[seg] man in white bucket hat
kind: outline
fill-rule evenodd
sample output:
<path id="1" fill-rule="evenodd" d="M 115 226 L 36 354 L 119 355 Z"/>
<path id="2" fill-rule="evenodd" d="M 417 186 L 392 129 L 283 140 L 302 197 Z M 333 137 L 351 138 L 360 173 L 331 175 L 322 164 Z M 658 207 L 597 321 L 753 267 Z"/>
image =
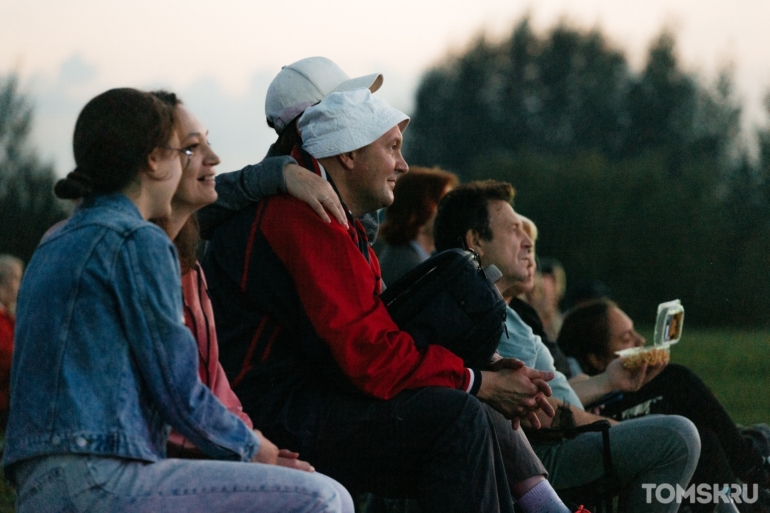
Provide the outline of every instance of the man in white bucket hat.
<path id="1" fill-rule="evenodd" d="M 411 337 L 396 326 L 378 296 L 381 290 L 379 264 L 357 217 L 392 203 L 395 180 L 409 169 L 401 154 L 402 134 L 410 119 L 365 89 L 328 94 L 320 103 L 307 109 L 297 122 L 304 144 L 293 151 L 294 157 L 329 181 L 346 210 L 348 226 L 324 223 L 305 205 L 287 195 L 271 197 L 236 214 L 215 232 L 204 263 L 217 318 L 222 362 L 246 411 L 267 437 L 300 453 L 318 469 L 356 491 L 365 490 L 389 496 L 414 496 L 424 512 L 511 512 L 514 496 L 526 511 L 567 511 L 544 480 L 546 472 L 524 437 L 501 414 L 479 401 L 499 407 L 508 417 L 534 419 L 534 411 L 541 408 L 554 415 L 545 398 L 552 373 L 539 373 L 507 360 L 508 367 L 493 371 L 466 368 L 458 357 L 439 345 L 417 350 Z"/>
<path id="2" fill-rule="evenodd" d="M 266 196 L 288 192 L 306 202 L 325 220 L 330 220 L 329 214 L 340 222 L 344 221 L 344 213 L 330 186 L 316 175 L 306 172 L 289 156 L 294 146 L 301 143 L 296 124 L 297 119 L 309 107 L 319 102 L 330 93 L 365 88 L 375 93 L 384 81 L 382 74 L 378 73 L 352 78 L 330 59 L 320 56 L 305 58 L 283 67 L 269 85 L 265 101 L 265 112 L 268 125 L 276 131 L 278 138 L 270 147 L 265 159 L 258 164 L 247 166 L 237 172 L 221 174 L 216 177 L 218 201 L 198 212 L 201 234 L 207 240 L 216 227 L 234 213 Z M 373 243 L 379 226 L 376 217 L 367 213 L 360 219 Z M 320 200 L 328 197 L 323 204 Z"/>

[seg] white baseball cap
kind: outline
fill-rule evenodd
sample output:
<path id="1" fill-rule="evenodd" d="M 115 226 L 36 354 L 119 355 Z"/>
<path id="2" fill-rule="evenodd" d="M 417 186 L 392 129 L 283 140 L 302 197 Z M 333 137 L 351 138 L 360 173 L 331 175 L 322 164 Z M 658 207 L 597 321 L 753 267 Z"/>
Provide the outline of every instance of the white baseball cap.
<path id="1" fill-rule="evenodd" d="M 340 67 L 328 58 L 318 56 L 303 59 L 283 67 L 268 88 L 265 104 L 265 111 L 268 122 L 280 134 L 288 124 L 310 106 L 317 103 L 330 93 L 365 88 L 373 92 L 380 88 L 383 82 L 383 76 L 377 73 L 351 79 Z"/>
<path id="2" fill-rule="evenodd" d="M 372 95 L 369 89 L 363 88 L 351 91 L 330 93 L 321 102 L 306 109 L 298 121 L 298 126 L 303 142 L 303 149 L 318 159 L 338 155 L 364 147 L 375 141 L 391 129 L 398 125 L 402 132 L 406 129 L 410 119 L 406 114 L 392 107 L 383 99 Z"/>

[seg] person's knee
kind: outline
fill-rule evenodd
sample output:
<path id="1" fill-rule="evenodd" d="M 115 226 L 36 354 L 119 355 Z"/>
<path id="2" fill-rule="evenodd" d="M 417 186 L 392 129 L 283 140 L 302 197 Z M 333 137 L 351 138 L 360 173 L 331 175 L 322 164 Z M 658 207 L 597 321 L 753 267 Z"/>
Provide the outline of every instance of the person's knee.
<path id="1" fill-rule="evenodd" d="M 692 421 L 684 417 L 676 415 L 665 416 L 668 423 L 668 428 L 680 438 L 682 444 L 687 451 L 689 459 L 697 460 L 700 454 L 701 446 L 701 440 L 697 428 Z"/>
<path id="2" fill-rule="evenodd" d="M 326 489 L 328 498 L 325 504 L 333 511 L 343 513 L 354 513 L 355 509 L 353 500 L 351 494 L 342 484 L 331 478 L 322 474 L 311 474 L 318 478 L 323 483 L 323 487 Z M 328 493 L 330 491 L 333 493 Z"/>
<path id="3" fill-rule="evenodd" d="M 664 440 L 658 439 L 662 446 L 666 448 L 664 460 L 659 463 L 662 465 L 675 467 L 681 470 L 679 480 L 686 483 L 693 474 L 700 456 L 701 448 L 701 441 L 697 428 L 689 419 L 676 415 L 666 415 L 661 418 L 661 425 L 668 435 Z"/>
<path id="4" fill-rule="evenodd" d="M 701 446 L 697 429 L 693 423 L 684 417 L 673 415 L 653 415 L 622 422 L 610 429 L 610 439 L 613 444 L 613 453 L 618 452 L 621 457 L 617 463 L 621 469 L 626 463 L 639 471 L 664 471 L 669 474 L 668 478 L 680 480 L 684 477 L 689 478 L 697 463 Z"/>

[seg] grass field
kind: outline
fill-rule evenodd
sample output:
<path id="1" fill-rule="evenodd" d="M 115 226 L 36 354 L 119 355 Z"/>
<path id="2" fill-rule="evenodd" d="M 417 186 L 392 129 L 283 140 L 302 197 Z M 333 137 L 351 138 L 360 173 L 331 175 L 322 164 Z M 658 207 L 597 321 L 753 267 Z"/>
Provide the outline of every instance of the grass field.
<path id="1" fill-rule="evenodd" d="M 672 362 L 683 364 L 695 371 L 712 389 L 717 397 L 738 424 L 749 424 L 764 422 L 770 423 L 770 331 L 700 330 L 686 328 L 680 343 L 672 348 Z M 0 481 L 0 513 L 13 512 L 13 492 L 4 481 Z M 652 339 L 651 330 L 640 330 L 648 339 Z"/>
<path id="2" fill-rule="evenodd" d="M 762 422 L 770 423 L 770 331 L 707 330 L 689 329 L 685 327 L 682 338 L 671 350 L 671 361 L 688 366 L 708 384 L 737 424 L 750 424 Z"/>

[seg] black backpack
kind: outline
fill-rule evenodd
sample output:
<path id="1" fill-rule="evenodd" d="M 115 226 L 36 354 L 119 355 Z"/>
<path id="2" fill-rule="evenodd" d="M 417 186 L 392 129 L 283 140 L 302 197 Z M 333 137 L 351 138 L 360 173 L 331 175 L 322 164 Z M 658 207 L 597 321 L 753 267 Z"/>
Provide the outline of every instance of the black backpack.
<path id="1" fill-rule="evenodd" d="M 482 270 L 478 256 L 473 252 L 460 249 L 449 249 L 430 258 L 392 284 L 381 294 L 381 298 L 396 324 L 412 336 L 417 347 L 423 348 L 430 344 L 440 344 L 462 358 L 467 367 L 481 368 L 488 364 L 498 345 L 504 326 L 506 303 L 494 284 L 502 275 L 493 264 Z"/>

